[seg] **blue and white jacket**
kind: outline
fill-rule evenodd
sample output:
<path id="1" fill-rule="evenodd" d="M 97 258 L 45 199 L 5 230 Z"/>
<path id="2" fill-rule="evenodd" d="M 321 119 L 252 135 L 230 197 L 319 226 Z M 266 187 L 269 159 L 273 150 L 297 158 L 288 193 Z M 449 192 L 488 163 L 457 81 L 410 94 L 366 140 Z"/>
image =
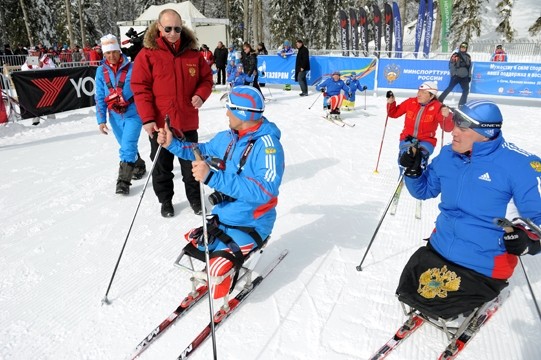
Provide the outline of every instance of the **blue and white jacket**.
<path id="1" fill-rule="evenodd" d="M 493 278 L 506 279 L 511 276 L 518 260 L 516 256 L 507 253 L 502 238 L 503 230 L 493 224 L 493 218 L 504 217 L 512 199 L 521 217 L 530 218 L 535 224 L 541 224 L 541 159 L 505 141 L 501 134 L 492 141 L 474 143 L 471 157 L 454 152 L 450 145 L 444 146 L 439 155 L 435 157 L 420 177 L 416 179 L 405 177 L 405 183 L 410 193 L 417 199 L 434 198 L 441 193 L 440 212 L 437 218 L 435 229 L 430 239 L 430 243 L 438 253 L 450 261 Z"/>
<path id="2" fill-rule="evenodd" d="M 281 132 L 275 124 L 263 118 L 260 126 L 254 127 L 239 137 L 238 132 L 232 130 L 222 131 L 208 142 L 197 144 L 204 158 L 216 158 L 223 159 L 229 147 L 225 170 L 212 169 L 205 182 L 210 187 L 235 199 L 233 202 L 225 201 L 213 207 L 212 213 L 218 215 L 220 222 L 225 225 L 254 227 L 264 240 L 270 234 L 276 219 L 276 208 L 279 190 L 284 171 L 284 153 L 280 140 Z M 167 150 L 181 158 L 188 160 L 194 160 L 193 143 L 173 139 Z M 246 161 L 239 174 L 239 164 L 245 151 L 253 140 L 253 147 L 246 158 Z"/>

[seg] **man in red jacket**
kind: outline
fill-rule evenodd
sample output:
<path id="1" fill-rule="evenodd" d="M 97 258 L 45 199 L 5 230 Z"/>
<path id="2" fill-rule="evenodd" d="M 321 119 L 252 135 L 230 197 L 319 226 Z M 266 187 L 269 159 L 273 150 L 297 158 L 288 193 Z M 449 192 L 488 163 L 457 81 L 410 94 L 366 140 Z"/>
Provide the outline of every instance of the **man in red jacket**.
<path id="1" fill-rule="evenodd" d="M 197 41 L 193 32 L 182 25 L 182 18 L 174 9 L 165 9 L 160 13 L 157 21 L 149 27 L 145 35 L 144 47 L 139 53 L 134 63 L 131 85 L 139 115 L 143 123 L 143 127 L 150 137 L 151 151 L 150 157 L 153 161 L 158 148 L 157 130 L 164 127 L 165 116 L 170 116 L 170 126 L 178 137 L 190 142 L 198 142 L 198 133 L 199 121 L 198 110 L 211 93 L 213 84 L 212 71 L 199 52 Z M 174 209 L 172 203 L 174 192 L 173 177 L 174 155 L 162 148 L 152 173 L 153 187 L 161 206 L 161 214 L 165 217 L 174 217 Z M 200 199 L 199 183 L 193 178 L 191 161 L 179 159 L 187 198 L 195 214 L 201 214 L 202 206 Z"/>
<path id="2" fill-rule="evenodd" d="M 397 118 L 405 114 L 404 127 L 400 135 L 399 153 L 398 158 L 405 152 L 410 151 L 411 146 L 417 143 L 423 155 L 423 165 L 425 165 L 428 158 L 432 153 L 437 142 L 436 135 L 438 124 L 444 131 L 449 132 L 453 130 L 454 126 L 452 115 L 447 107 L 438 101 L 437 97 L 438 88 L 435 82 L 428 81 L 422 83 L 418 89 L 417 96 L 408 98 L 397 106 L 394 95 L 391 91 L 387 91 L 387 109 L 388 117 Z"/>

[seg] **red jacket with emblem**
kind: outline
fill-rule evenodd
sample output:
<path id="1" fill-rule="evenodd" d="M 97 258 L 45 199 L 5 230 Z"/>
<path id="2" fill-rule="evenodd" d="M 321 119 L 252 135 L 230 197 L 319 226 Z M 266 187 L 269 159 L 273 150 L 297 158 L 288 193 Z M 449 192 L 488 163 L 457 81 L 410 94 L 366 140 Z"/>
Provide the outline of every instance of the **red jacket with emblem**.
<path id="1" fill-rule="evenodd" d="M 197 130 L 199 126 L 198 110 L 192 106 L 192 96 L 197 95 L 204 101 L 209 97 L 212 91 L 213 82 L 211 69 L 199 52 L 197 46 L 197 41 L 193 32 L 185 27 L 182 27 L 179 50 L 174 51 L 164 39 L 160 37 L 157 22 L 149 27 L 144 40 L 144 47 L 138 54 L 135 61 L 131 81 L 131 88 L 134 94 L 135 103 L 143 124 L 155 122 L 159 128 L 164 127 L 165 116 L 169 115 L 171 126 L 175 129 L 182 131 Z"/>
<path id="2" fill-rule="evenodd" d="M 441 113 L 442 103 L 435 98 L 425 105 L 420 104 L 415 96 L 406 100 L 397 106 L 395 102 L 387 105 L 388 116 L 392 118 L 397 118 L 405 114 L 405 118 L 404 127 L 400 135 L 400 140 L 405 140 L 408 136 L 412 136 L 421 141 L 426 141 L 435 146 L 437 141 L 436 136 L 436 132 L 439 124 L 442 129 L 446 132 L 453 131 L 454 124 L 451 113 L 445 119 Z"/>

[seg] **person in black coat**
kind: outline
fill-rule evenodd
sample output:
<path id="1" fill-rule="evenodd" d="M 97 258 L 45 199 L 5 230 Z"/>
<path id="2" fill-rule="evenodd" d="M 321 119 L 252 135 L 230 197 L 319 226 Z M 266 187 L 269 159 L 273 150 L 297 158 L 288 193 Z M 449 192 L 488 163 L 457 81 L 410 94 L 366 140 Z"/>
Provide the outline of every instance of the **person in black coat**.
<path id="1" fill-rule="evenodd" d="M 257 59 L 257 53 L 247 41 L 243 45 L 243 53 L 241 59 L 241 63 L 243 64 L 244 72 L 249 76 L 253 76 L 253 82 L 245 82 L 245 85 L 251 85 L 261 92 L 258 80 Z"/>
<path id="2" fill-rule="evenodd" d="M 439 97 L 438 99 L 442 104 L 447 96 L 458 83 L 462 89 L 462 94 L 458 103 L 459 106 L 465 104 L 469 93 L 472 69 L 472 64 L 470 55 L 467 53 L 468 47 L 468 42 L 462 42 L 459 49 L 454 51 L 449 62 L 449 66 L 451 78 L 448 86 Z"/>
<path id="3" fill-rule="evenodd" d="M 304 45 L 303 40 L 297 39 L 296 44 L 298 51 L 296 59 L 295 68 L 295 81 L 299 83 L 301 90 L 300 96 L 308 96 L 308 91 L 306 79 L 307 73 L 310 69 L 309 55 L 309 51 Z"/>
<path id="4" fill-rule="evenodd" d="M 228 49 L 224 46 L 223 42 L 219 41 L 215 50 L 214 51 L 214 59 L 217 70 L 217 84 L 225 85 L 226 81 L 226 69 L 228 53 Z"/>

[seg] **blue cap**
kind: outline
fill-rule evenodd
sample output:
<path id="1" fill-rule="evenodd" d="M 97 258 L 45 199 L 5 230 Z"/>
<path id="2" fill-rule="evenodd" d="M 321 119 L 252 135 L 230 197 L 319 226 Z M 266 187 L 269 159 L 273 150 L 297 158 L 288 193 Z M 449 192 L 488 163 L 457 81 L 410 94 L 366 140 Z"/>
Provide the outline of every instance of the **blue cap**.
<path id="1" fill-rule="evenodd" d="M 264 99 L 261 93 L 253 87 L 244 85 L 236 86 L 230 92 L 226 106 L 237 118 L 243 121 L 258 120 L 262 118 L 265 107 Z"/>
<path id="2" fill-rule="evenodd" d="M 290 46 L 290 41 L 289 40 L 285 40 L 283 44 L 285 46 Z"/>
<path id="3" fill-rule="evenodd" d="M 470 128 L 480 134 L 488 138 L 495 138 L 500 133 L 500 129 L 503 121 L 503 117 L 500 110 L 496 104 L 489 100 L 473 100 L 457 108 L 459 115 L 466 115 L 466 121 L 470 121 L 477 122 L 477 124 L 473 123 Z"/>
<path id="4" fill-rule="evenodd" d="M 228 47 L 229 49 L 233 49 L 234 47 L 233 43 L 232 45 L 231 43 Z"/>

